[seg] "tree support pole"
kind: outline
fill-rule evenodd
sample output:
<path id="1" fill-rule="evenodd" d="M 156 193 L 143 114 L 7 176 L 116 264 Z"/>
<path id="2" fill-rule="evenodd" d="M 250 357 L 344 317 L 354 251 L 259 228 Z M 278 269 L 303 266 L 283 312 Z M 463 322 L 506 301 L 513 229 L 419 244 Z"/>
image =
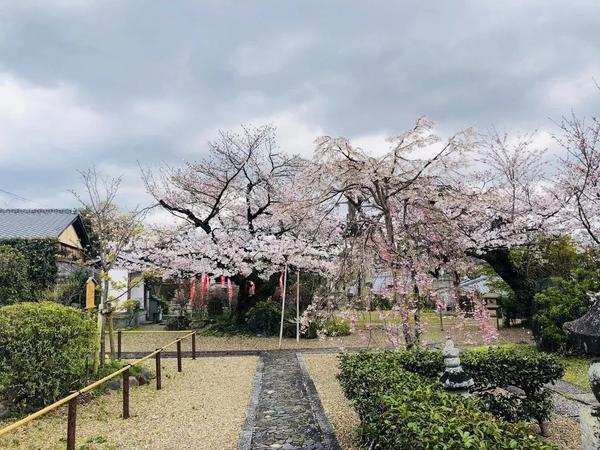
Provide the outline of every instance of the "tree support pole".
<path id="1" fill-rule="evenodd" d="M 282 297 L 281 320 L 280 326 L 279 343 L 279 347 L 277 348 L 281 349 L 282 345 L 283 330 L 284 326 L 285 303 L 286 294 L 287 274 L 287 262 L 286 262 L 284 270 L 284 274 L 283 287 Z"/>
<path id="2" fill-rule="evenodd" d="M 299 342 L 300 338 L 300 274 L 297 270 L 296 292 L 296 341 Z"/>

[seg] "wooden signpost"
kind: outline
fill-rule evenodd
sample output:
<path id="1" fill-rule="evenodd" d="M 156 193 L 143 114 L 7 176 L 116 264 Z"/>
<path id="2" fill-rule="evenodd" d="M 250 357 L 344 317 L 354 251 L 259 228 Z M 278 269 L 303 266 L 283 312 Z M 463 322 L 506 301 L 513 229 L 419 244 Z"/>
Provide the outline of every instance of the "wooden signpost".
<path id="1" fill-rule="evenodd" d="M 85 305 L 86 310 L 94 309 L 96 307 L 95 302 L 95 298 L 96 288 L 98 283 L 93 277 L 89 277 L 86 283 L 86 307 Z"/>

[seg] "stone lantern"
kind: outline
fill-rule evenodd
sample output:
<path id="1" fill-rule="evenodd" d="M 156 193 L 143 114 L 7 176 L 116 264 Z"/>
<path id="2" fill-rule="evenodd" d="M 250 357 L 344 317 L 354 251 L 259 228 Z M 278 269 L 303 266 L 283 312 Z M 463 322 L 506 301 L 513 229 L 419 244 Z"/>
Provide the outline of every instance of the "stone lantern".
<path id="1" fill-rule="evenodd" d="M 584 405 L 581 408 L 579 417 L 582 441 L 582 450 L 596 450 L 600 448 L 600 406 L 592 406 Z M 600 402 L 600 358 L 595 358 L 590 367 L 588 373 L 590 384 L 593 392 L 598 402 Z"/>
<path id="2" fill-rule="evenodd" d="M 563 326 L 564 331 L 572 344 L 585 354 L 596 356 L 600 356 L 600 296 L 597 296 L 589 311 L 580 318 L 570 322 L 566 322 Z"/>

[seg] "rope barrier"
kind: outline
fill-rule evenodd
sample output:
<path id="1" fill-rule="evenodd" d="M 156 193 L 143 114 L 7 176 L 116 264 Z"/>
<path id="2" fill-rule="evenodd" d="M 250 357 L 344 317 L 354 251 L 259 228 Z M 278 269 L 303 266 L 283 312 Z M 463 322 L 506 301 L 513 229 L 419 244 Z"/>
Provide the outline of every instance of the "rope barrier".
<path id="1" fill-rule="evenodd" d="M 108 375 L 63 398 L 28 416 L 1 429 L 0 430 L 0 437 L 38 418 L 62 406 L 77 397 L 95 388 L 112 379 L 133 367 L 153 357 L 165 349 L 195 334 L 195 331 L 191 331 L 184 336 L 178 338 L 160 348 Z"/>

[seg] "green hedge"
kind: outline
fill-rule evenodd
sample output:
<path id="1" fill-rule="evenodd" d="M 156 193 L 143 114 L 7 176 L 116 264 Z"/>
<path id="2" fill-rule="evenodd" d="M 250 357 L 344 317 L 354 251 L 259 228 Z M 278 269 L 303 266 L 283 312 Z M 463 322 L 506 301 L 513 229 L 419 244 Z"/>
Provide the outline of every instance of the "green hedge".
<path id="1" fill-rule="evenodd" d="M 82 311 L 77 309 L 47 302 L 39 303 L 20 303 L 0 308 L 0 397 L 7 399 L 19 410 L 26 411 L 51 403 L 69 393 L 71 389 L 79 388 L 92 374 L 94 356 L 96 328 L 95 320 Z"/>
<path id="2" fill-rule="evenodd" d="M 525 425 L 508 423 L 478 409 L 476 402 L 444 391 L 438 382 L 419 374 L 409 372 L 403 368 L 402 358 L 390 353 L 361 353 L 357 354 L 345 354 L 340 357 L 340 373 L 338 377 L 346 395 L 353 403 L 361 420 L 359 431 L 362 448 L 391 450 L 410 449 L 462 450 L 467 448 L 497 450 L 512 449 L 535 450 L 547 450 L 556 448 L 538 440 Z"/>
<path id="3" fill-rule="evenodd" d="M 550 417 L 552 410 L 551 393 L 544 388 L 545 384 L 553 382 L 563 376 L 564 368 L 560 360 L 553 355 L 539 352 L 532 348 L 515 346 L 507 348 L 492 347 L 485 350 L 465 352 L 461 353 L 461 361 L 465 370 L 473 377 L 475 384 L 473 389 L 477 395 L 481 408 L 490 412 L 496 416 L 511 421 L 527 421 L 534 420 L 541 424 Z M 516 387 L 524 391 L 524 397 L 513 393 L 507 393 L 503 395 L 497 395 L 497 388 L 505 389 L 512 386 Z"/>
<path id="4" fill-rule="evenodd" d="M 4 245 L 0 245 L 0 306 L 24 301 L 31 300 L 32 294 L 31 284 L 29 280 L 29 263 L 27 259 L 21 252 L 10 246 Z"/>
<path id="5" fill-rule="evenodd" d="M 54 284 L 57 274 L 57 266 L 56 259 L 58 240 L 50 237 L 45 239 L 10 239 L 0 240 L 0 245 L 8 245 L 15 248 L 25 256 L 29 263 L 29 275 L 31 283 L 35 289 L 43 290 Z"/>

